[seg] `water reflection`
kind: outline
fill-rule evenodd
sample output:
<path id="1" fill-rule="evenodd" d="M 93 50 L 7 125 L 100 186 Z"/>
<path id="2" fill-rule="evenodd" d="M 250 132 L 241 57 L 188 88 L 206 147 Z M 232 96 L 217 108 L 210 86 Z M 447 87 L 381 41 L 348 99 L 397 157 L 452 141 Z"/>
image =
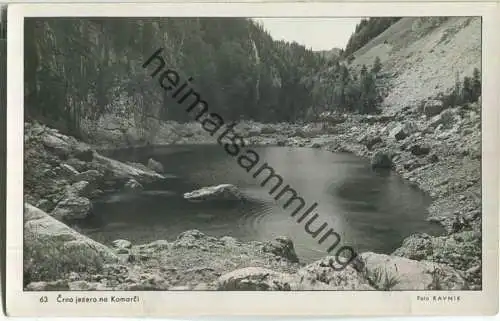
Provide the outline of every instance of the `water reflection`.
<path id="1" fill-rule="evenodd" d="M 310 261 L 326 255 L 325 246 L 321 246 L 305 232 L 303 224 L 298 224 L 290 217 L 291 211 L 284 210 L 269 194 L 269 188 L 260 186 L 261 180 L 257 179 L 238 166 L 235 158 L 226 155 L 220 146 L 180 146 L 117 151 L 112 156 L 125 160 L 145 163 L 150 156 L 162 163 L 166 171 L 176 177 L 133 198 L 115 195 L 115 201 L 105 200 L 95 205 L 96 220 L 82 227 L 87 234 L 102 242 L 108 243 L 115 239 L 125 238 L 135 243 L 147 242 L 159 239 L 174 239 L 180 233 L 188 229 L 197 229 L 214 236 L 230 235 L 245 240 L 266 240 L 281 235 L 287 235 L 293 239 L 299 256 L 302 260 Z M 325 222 L 342 236 L 342 243 L 353 246 L 357 251 L 391 252 L 400 245 L 401 239 L 415 232 L 440 233 L 439 228 L 425 221 L 426 209 L 430 200 L 425 194 L 410 186 L 393 173 L 386 171 L 372 171 L 366 161 L 349 154 L 336 154 L 320 150 L 299 148 L 263 147 L 254 149 L 259 153 L 262 163 L 267 161 L 284 179 L 284 184 L 289 184 L 301 195 L 309 206 L 315 202 L 319 204 L 317 210 L 319 217 L 315 224 L 319 225 Z M 237 185 L 248 198 L 244 202 L 212 202 L 192 203 L 183 199 L 181 194 L 203 186 L 214 185 L 228 182 Z"/>

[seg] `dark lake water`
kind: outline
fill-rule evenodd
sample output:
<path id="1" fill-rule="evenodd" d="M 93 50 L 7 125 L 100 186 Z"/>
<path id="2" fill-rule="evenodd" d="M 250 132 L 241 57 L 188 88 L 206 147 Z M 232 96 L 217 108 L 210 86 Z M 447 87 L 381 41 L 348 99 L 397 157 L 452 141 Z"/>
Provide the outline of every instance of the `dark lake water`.
<path id="1" fill-rule="evenodd" d="M 254 178 L 237 164 L 236 158 L 228 156 L 220 146 L 186 146 L 182 145 L 129 150 L 118 150 L 108 154 L 120 160 L 144 162 L 151 156 L 161 162 L 166 172 L 175 176 L 136 195 L 118 194 L 108 196 L 94 204 L 95 218 L 79 227 L 89 237 L 107 244 L 116 239 L 127 239 L 136 244 L 162 239 L 173 240 L 182 232 L 193 228 L 213 236 L 232 236 L 242 240 L 266 241 L 281 235 L 289 236 L 294 242 L 297 253 L 302 261 L 308 262 L 326 256 L 327 241 L 320 246 L 304 229 L 304 221 L 300 224 L 290 217 L 291 208 L 286 210 L 268 194 L 269 188 L 260 186 L 261 179 Z M 430 200 L 427 195 L 408 184 L 395 174 L 387 171 L 373 171 L 367 161 L 352 155 L 305 148 L 273 147 L 259 147 L 254 149 L 260 156 L 261 163 L 268 162 L 284 179 L 285 184 L 292 186 L 309 205 L 315 202 L 319 204 L 316 210 L 319 216 L 315 223 L 316 228 L 325 222 L 342 236 L 342 245 L 350 245 L 358 252 L 371 251 L 389 254 L 400 245 L 403 238 L 415 232 L 440 233 L 440 227 L 425 221 Z M 183 193 L 205 186 L 215 185 L 229 183 L 238 186 L 247 197 L 246 201 L 189 202 L 183 198 Z"/>

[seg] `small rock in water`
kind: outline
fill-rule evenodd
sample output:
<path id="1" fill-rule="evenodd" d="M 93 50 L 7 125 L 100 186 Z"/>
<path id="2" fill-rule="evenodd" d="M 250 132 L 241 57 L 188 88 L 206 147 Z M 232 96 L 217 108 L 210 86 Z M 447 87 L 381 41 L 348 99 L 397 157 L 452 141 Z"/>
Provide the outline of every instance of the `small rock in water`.
<path id="1" fill-rule="evenodd" d="M 152 158 L 151 157 L 148 161 L 147 167 L 152 170 L 158 173 L 163 173 L 164 171 L 163 165 L 159 162 L 155 160 Z"/>
<path id="2" fill-rule="evenodd" d="M 223 184 L 215 186 L 206 187 L 184 194 L 184 198 L 190 200 L 239 200 L 243 198 L 242 194 L 237 187 L 231 184 Z"/>

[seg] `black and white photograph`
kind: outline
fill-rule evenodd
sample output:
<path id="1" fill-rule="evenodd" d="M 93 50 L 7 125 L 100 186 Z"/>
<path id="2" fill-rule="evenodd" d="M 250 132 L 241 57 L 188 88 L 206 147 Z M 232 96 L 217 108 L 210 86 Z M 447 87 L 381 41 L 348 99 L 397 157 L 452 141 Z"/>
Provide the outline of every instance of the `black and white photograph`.
<path id="1" fill-rule="evenodd" d="M 209 16 L 79 16 L 24 16 L 22 23 L 23 99 L 22 198 L 23 209 L 22 290 L 44 300 L 76 304 L 88 300 L 72 293 L 109 291 L 112 302 L 134 304 L 144 291 L 209 292 L 225 291 L 360 292 L 413 291 L 415 301 L 438 301 L 460 305 L 459 293 L 480 292 L 484 289 L 483 266 L 483 114 L 484 104 L 483 23 L 482 15 L 370 16 Z"/>

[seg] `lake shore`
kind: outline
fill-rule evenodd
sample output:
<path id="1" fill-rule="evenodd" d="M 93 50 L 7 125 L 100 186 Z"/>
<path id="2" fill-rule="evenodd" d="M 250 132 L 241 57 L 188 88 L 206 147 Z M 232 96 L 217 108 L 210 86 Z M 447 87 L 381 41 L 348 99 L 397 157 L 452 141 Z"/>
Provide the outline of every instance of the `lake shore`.
<path id="1" fill-rule="evenodd" d="M 91 200 L 103 193 L 118 189 L 139 190 L 149 183 L 166 177 L 142 164 L 125 164 L 100 155 L 91 146 L 39 124 L 25 123 L 25 202 L 28 209 L 25 214 L 25 238 L 31 255 L 25 262 L 26 289 L 167 289 L 171 290 L 200 289 L 238 290 L 243 289 L 282 290 L 315 289 L 343 290 L 348 289 L 443 289 L 481 289 L 481 192 L 480 110 L 476 104 L 427 116 L 406 109 L 394 115 L 376 116 L 342 116 L 314 125 L 241 123 L 235 129 L 249 144 L 320 148 L 334 152 L 348 152 L 377 161 L 378 156 L 387 154 L 396 172 L 431 195 L 434 200 L 429 209 L 429 219 L 442 224 L 447 231 L 446 235 L 435 237 L 423 234 L 415 234 L 402 241 L 402 246 L 391 255 L 362 253 L 356 263 L 340 272 L 333 271 L 331 261 L 335 258 L 327 257 L 306 266 L 295 261 L 293 243 L 284 239 L 245 243 L 229 238 L 213 238 L 196 231 L 183 232 L 174 242 L 159 241 L 143 245 L 134 245 L 124 239 L 111 248 L 90 240 L 66 225 L 91 213 Z M 153 144 L 217 143 L 197 124 L 177 124 L 170 122 L 163 124 Z M 108 143 L 108 138 L 94 141 L 96 147 L 141 146 L 140 142 L 121 144 L 122 138 L 115 137 L 115 143 Z M 382 269 L 394 276 L 394 284 L 380 277 Z M 85 266 L 85 273 L 70 265 L 66 261 L 79 262 Z M 60 256 L 72 247 L 76 257 Z M 39 224 L 50 227 L 40 236 Z M 62 242 L 57 236 L 61 234 L 72 236 Z M 62 273 L 49 272 L 63 266 Z M 40 238 L 55 241 L 41 244 Z"/>

